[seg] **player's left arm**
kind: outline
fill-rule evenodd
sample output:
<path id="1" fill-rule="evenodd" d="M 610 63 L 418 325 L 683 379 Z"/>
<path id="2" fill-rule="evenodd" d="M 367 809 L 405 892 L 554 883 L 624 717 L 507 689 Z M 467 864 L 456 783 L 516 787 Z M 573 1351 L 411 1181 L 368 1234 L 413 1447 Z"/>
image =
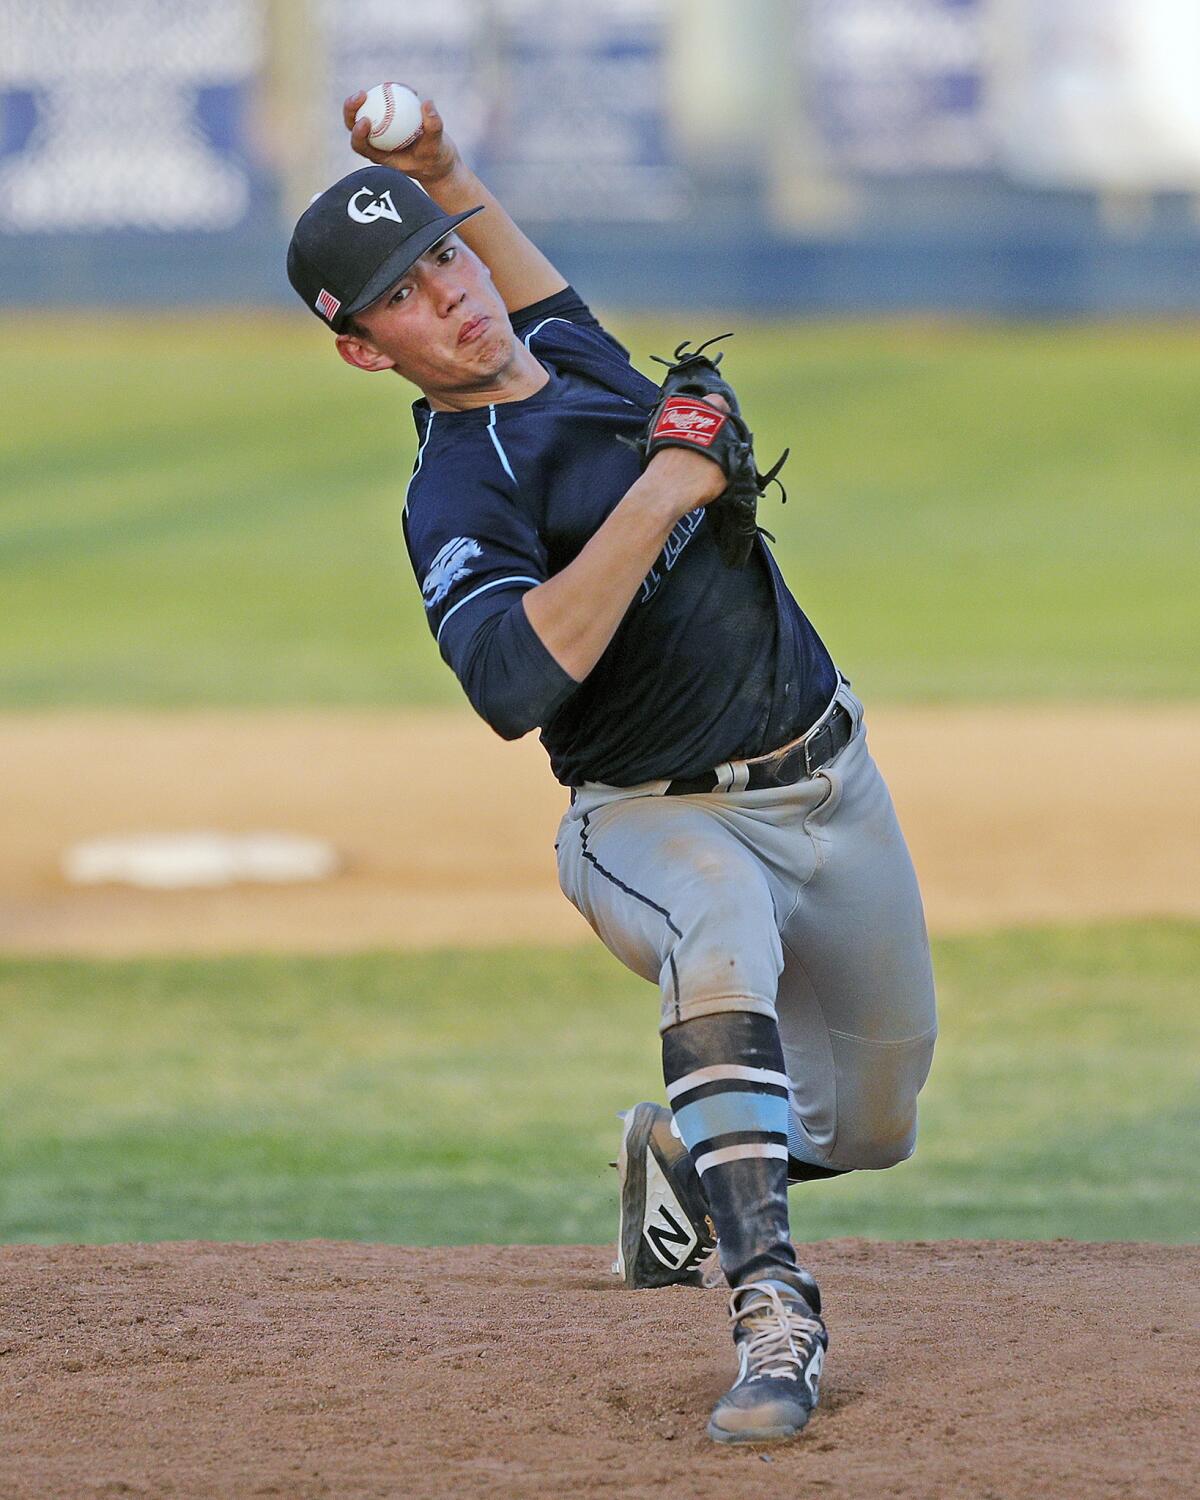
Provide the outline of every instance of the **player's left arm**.
<path id="1" fill-rule="evenodd" d="M 465 222 L 456 231 L 489 268 L 493 281 L 509 312 L 515 312 L 551 296 L 567 286 L 565 278 L 523 232 L 465 162 L 450 137 L 432 100 L 422 100 L 423 131 L 414 144 L 405 149 L 382 153 L 367 142 L 371 124 L 366 119 L 356 124 L 355 115 L 367 96 L 360 91 L 344 101 L 343 114 L 353 149 L 368 160 L 397 169 L 417 181 L 446 213 L 456 213 L 482 204 L 486 211 Z"/>

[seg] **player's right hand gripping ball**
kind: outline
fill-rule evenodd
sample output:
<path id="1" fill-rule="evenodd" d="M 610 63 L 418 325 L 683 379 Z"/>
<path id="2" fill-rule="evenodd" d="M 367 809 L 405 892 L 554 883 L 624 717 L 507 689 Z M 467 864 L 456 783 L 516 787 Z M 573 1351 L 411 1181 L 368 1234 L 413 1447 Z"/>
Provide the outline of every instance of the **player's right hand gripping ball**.
<path id="1" fill-rule="evenodd" d="M 753 436 L 742 417 L 735 392 L 718 370 L 722 355 L 712 359 L 703 352 L 719 339 L 713 338 L 689 353 L 687 340 L 676 348 L 672 361 L 652 356 L 667 367 L 657 404 L 637 445 L 644 464 L 665 447 L 682 447 L 703 453 L 719 465 L 728 479 L 727 489 L 707 507 L 722 560 L 731 567 L 745 566 L 758 531 L 756 504 L 770 482 L 778 483 L 785 502 L 787 497 L 777 476 L 789 453 L 787 449 L 765 475 L 757 470 L 753 449 Z M 706 402 L 705 396 L 720 395 L 729 406 L 728 415 Z"/>

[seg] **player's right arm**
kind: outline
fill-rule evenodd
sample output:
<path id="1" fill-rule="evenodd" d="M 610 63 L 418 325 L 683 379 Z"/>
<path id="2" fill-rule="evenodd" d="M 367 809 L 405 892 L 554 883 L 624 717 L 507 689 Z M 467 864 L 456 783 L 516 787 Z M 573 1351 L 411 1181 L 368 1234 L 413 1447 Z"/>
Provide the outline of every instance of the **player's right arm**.
<path id="1" fill-rule="evenodd" d="M 367 160 L 394 168 L 415 179 L 447 213 L 456 213 L 482 204 L 486 211 L 463 223 L 456 231 L 489 268 L 495 285 L 510 313 L 526 308 L 564 289 L 568 282 L 517 225 L 462 158 L 450 137 L 432 100 L 422 100 L 423 134 L 407 149 L 381 153 L 368 144 L 369 121 L 355 122 L 355 116 L 367 96 L 361 91 L 344 100 L 343 113 L 353 149 Z"/>
<path id="2" fill-rule="evenodd" d="M 710 458 L 680 449 L 669 449 L 658 454 L 571 563 L 561 571 L 523 596 L 522 604 L 532 628 L 547 651 L 574 682 L 582 682 L 601 658 L 676 523 L 691 510 L 715 500 L 729 484 L 723 472 Z"/>
<path id="3" fill-rule="evenodd" d="M 657 454 L 574 558 L 552 576 L 545 545 L 530 515 L 503 479 L 483 425 L 460 438 L 449 470 L 424 456 L 438 417 L 428 415 L 404 519 L 406 540 L 434 638 L 477 712 L 502 738 L 514 739 L 550 722 L 600 660 L 680 517 L 720 495 L 728 481 L 715 463 L 698 453 L 673 448 Z M 480 464 L 472 458 L 471 439 L 479 444 Z"/>

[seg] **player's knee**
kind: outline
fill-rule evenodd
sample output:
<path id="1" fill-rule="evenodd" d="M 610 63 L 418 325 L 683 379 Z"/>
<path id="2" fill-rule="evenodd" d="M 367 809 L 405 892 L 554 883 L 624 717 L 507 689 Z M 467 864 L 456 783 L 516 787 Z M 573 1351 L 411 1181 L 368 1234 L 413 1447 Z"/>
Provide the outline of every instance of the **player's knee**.
<path id="1" fill-rule="evenodd" d="M 917 1129 L 917 1114 L 914 1100 L 912 1110 L 904 1117 L 898 1116 L 889 1121 L 856 1121 L 844 1128 L 840 1120 L 834 1164 L 842 1170 L 880 1170 L 890 1168 L 909 1158 L 915 1150 Z"/>
<path id="2" fill-rule="evenodd" d="M 768 914 L 735 908 L 715 912 L 707 918 L 697 917 L 687 924 L 672 956 L 683 997 L 683 1013 L 712 1014 L 724 1010 L 774 1010 L 783 957 L 777 930 Z"/>
<path id="3" fill-rule="evenodd" d="M 915 1150 L 917 1131 L 917 1102 L 915 1094 L 893 1097 L 877 1097 L 865 1102 L 851 1114 L 845 1116 L 839 1111 L 834 1164 L 843 1169 L 878 1170 L 889 1168 L 909 1158 Z"/>
<path id="4" fill-rule="evenodd" d="M 700 1016 L 739 1010 L 773 1014 L 783 958 L 771 893 L 761 873 L 751 863 L 685 839 L 665 841 L 661 852 L 673 871 L 673 890 L 668 925 L 674 937 L 660 977 L 664 1001 L 663 1026 Z"/>
<path id="5" fill-rule="evenodd" d="M 782 955 L 778 934 L 772 926 L 759 928 L 735 923 L 716 922 L 685 929 L 661 977 L 664 1002 L 663 1025 L 668 1025 L 695 1018 L 727 1012 L 746 1011 L 774 1016 Z"/>
<path id="6" fill-rule="evenodd" d="M 879 1170 L 894 1166 L 912 1156 L 916 1147 L 918 1116 L 918 1095 L 928 1073 L 933 1047 L 933 1037 L 917 1039 L 910 1044 L 868 1049 L 868 1060 L 875 1065 L 864 1066 L 853 1086 L 843 1077 L 838 1093 L 837 1126 L 833 1164 L 844 1169 Z"/>

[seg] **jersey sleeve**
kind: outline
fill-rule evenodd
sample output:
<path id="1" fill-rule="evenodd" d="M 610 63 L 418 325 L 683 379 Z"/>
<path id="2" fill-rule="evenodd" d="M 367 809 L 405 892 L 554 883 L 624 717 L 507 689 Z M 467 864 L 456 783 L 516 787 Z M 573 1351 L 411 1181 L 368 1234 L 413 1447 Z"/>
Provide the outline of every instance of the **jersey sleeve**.
<path id="1" fill-rule="evenodd" d="M 528 344 L 545 325 L 556 322 L 566 322 L 593 333 L 626 362 L 630 359 L 629 351 L 604 327 L 572 286 L 568 286 L 559 292 L 510 315 L 513 328 L 521 339 Z"/>
<path id="2" fill-rule="evenodd" d="M 546 552 L 534 526 L 509 495 L 488 483 L 466 480 L 467 494 L 439 495 L 438 486 L 427 483 L 411 494 L 404 519 L 406 543 L 423 598 L 428 624 L 444 660 L 454 671 L 476 711 L 504 739 L 514 739 L 544 725 L 579 685 L 557 662 L 536 635 L 521 602 L 524 594 L 548 578 Z"/>

